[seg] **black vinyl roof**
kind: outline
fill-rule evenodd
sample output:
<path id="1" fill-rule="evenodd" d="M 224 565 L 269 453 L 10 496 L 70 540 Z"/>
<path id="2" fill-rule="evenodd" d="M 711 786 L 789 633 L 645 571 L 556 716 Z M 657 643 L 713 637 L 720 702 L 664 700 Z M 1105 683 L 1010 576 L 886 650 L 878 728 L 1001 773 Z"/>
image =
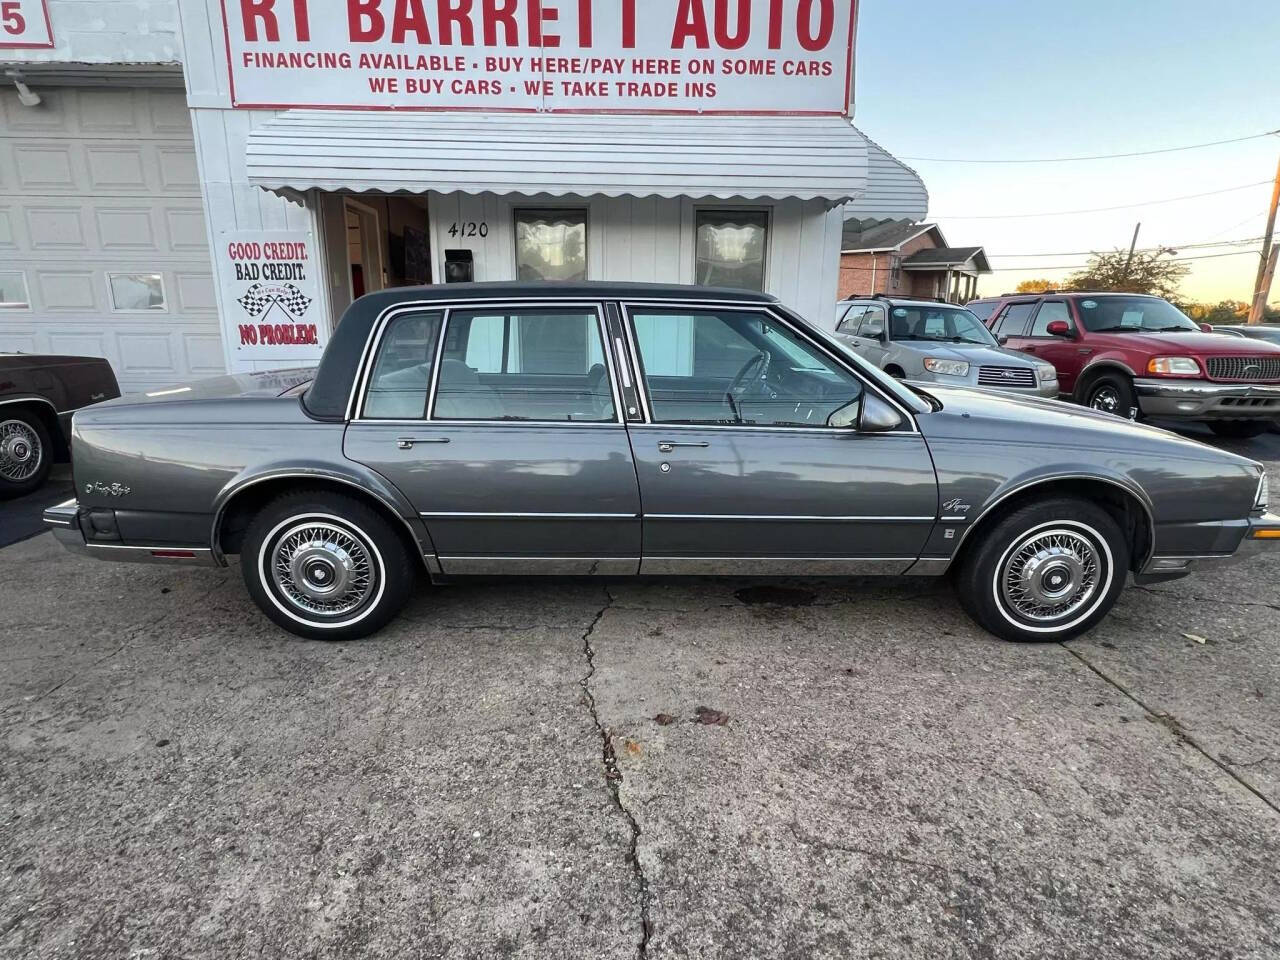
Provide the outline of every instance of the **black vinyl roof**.
<path id="1" fill-rule="evenodd" d="M 387 310 L 402 304 L 439 301 L 535 300 L 593 299 L 602 301 L 615 300 L 666 299 L 696 301 L 733 301 L 747 303 L 777 303 L 776 297 L 758 292 L 735 289 L 647 283 L 596 282 L 494 282 L 397 287 L 366 295 L 355 301 L 346 311 L 324 350 L 313 384 L 303 398 L 303 404 L 311 415 L 321 419 L 343 419 L 366 342 L 378 318 Z"/>

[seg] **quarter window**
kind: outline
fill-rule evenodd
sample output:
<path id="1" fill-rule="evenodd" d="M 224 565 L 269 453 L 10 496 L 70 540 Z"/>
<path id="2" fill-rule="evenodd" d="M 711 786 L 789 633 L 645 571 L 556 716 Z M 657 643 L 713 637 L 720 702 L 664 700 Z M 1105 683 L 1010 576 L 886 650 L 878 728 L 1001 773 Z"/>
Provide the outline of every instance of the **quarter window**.
<path id="1" fill-rule="evenodd" d="M 858 379 L 770 316 L 756 312 L 638 309 L 631 313 L 654 421 L 658 422 L 756 426 L 826 427 L 834 414 L 861 400 L 863 389 Z"/>
<path id="2" fill-rule="evenodd" d="M 768 211 L 733 211 L 701 210 L 696 213 L 696 254 L 695 275 L 697 284 L 760 291 L 764 290 L 768 221 Z"/>
<path id="3" fill-rule="evenodd" d="M 440 330 L 441 315 L 437 313 L 399 316 L 392 320 L 382 338 L 372 375 L 363 413 L 365 419 L 417 419 L 424 418 L 432 363 Z"/>
<path id="4" fill-rule="evenodd" d="M 1041 306 L 1032 325 L 1030 336 L 1035 337 L 1049 337 L 1050 335 L 1047 330 L 1048 324 L 1054 321 L 1063 321 L 1071 325 L 1071 318 L 1067 304 L 1063 301 L 1046 301 Z"/>
<path id="5" fill-rule="evenodd" d="M 527 209 L 515 211 L 517 273 L 520 280 L 528 282 L 551 281 L 584 281 L 587 277 L 587 211 L 583 209 Z"/>
<path id="6" fill-rule="evenodd" d="M 597 313 L 593 310 L 531 308 L 515 310 L 460 311 L 450 314 L 432 417 L 443 420 L 479 420 L 608 422 L 616 420 L 616 409 L 604 356 Z"/>
<path id="7" fill-rule="evenodd" d="M 0 271 L 0 309 L 24 309 L 30 306 L 24 273 L 17 271 Z"/>

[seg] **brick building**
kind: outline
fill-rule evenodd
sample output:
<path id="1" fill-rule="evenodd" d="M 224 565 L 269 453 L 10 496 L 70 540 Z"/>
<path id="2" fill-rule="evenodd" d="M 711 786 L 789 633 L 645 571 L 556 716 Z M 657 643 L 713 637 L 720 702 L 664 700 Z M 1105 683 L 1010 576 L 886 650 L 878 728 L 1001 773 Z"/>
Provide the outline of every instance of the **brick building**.
<path id="1" fill-rule="evenodd" d="M 907 220 L 856 218 L 845 221 L 842 239 L 838 294 L 841 299 L 881 293 L 891 296 L 910 296 L 946 299 L 951 302 L 963 303 L 977 296 L 977 277 L 991 272 L 983 247 L 949 247 L 938 225 Z"/>

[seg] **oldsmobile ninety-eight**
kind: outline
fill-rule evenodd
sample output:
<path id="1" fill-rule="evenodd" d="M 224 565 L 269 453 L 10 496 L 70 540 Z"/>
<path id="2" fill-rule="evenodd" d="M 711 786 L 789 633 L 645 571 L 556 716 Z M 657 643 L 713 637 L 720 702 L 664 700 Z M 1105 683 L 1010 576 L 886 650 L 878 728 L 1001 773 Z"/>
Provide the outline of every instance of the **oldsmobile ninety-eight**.
<path id="1" fill-rule="evenodd" d="M 1089 629 L 1107 613 L 1131 573 L 1139 583 L 1178 578 L 1199 564 L 1280 539 L 1280 517 L 1267 514 L 1267 480 L 1260 464 L 1160 430 L 1058 402 L 969 389 L 921 388 L 895 381 L 766 295 L 680 286 L 475 284 L 384 291 L 359 299 L 344 315 L 314 371 L 227 377 L 104 403 L 76 413 L 72 446 L 77 500 L 49 509 L 45 519 L 68 546 L 98 558 L 217 565 L 238 554 L 248 589 L 267 616 L 286 629 L 308 637 L 346 639 L 370 634 L 393 618 L 424 573 L 434 582 L 471 575 L 953 575 L 960 603 L 982 627 L 1009 640 L 1059 640 Z"/>

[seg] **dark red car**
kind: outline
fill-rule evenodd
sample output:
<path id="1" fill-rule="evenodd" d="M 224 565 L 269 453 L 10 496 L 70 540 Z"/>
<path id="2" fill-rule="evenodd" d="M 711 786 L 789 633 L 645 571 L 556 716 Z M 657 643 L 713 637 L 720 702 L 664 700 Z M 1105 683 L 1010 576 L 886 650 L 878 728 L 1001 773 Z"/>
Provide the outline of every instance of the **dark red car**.
<path id="1" fill-rule="evenodd" d="M 1251 437 L 1265 432 L 1280 415 L 1280 345 L 1207 332 L 1166 300 L 1152 296 L 1118 293 L 1049 293 L 1034 295 L 1015 295 L 977 300 L 968 305 L 1009 348 L 1038 356 L 1056 368 L 1063 397 L 1099 410 L 1132 418 L 1144 416 L 1206 422 L 1220 437 Z"/>

